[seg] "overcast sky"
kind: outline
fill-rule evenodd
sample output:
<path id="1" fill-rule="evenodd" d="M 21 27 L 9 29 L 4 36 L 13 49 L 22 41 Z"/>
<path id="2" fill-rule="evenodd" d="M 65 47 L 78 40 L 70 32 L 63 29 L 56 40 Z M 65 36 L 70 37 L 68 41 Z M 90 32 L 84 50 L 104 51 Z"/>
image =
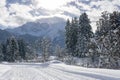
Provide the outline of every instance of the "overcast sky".
<path id="1" fill-rule="evenodd" d="M 44 18 L 57 17 L 64 18 L 66 20 L 67 18 L 71 18 L 71 16 L 69 15 L 63 14 L 66 12 L 73 15 L 78 16 L 84 11 L 89 15 L 89 19 L 90 18 L 92 23 L 90 24 L 93 26 L 93 30 L 95 30 L 96 29 L 95 22 L 96 21 L 98 20 L 101 14 L 101 12 L 106 11 L 110 12 L 115 11 L 119 11 L 120 5 L 120 0 L 0 0 L 0 25 L 4 28 L 13 27 L 17 27 L 26 23 L 27 22 L 34 21 L 38 19 Z"/>

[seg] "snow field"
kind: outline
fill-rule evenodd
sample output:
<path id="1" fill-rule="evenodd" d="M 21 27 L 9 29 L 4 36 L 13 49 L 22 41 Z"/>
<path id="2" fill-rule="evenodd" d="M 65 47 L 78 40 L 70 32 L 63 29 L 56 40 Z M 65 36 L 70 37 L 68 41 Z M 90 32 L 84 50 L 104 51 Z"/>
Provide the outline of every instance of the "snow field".
<path id="1" fill-rule="evenodd" d="M 116 70 L 102 69 L 86 68 L 74 66 L 67 65 L 63 63 L 55 62 L 57 63 L 52 62 L 48 62 L 48 63 L 19 63 L 20 64 L 15 63 L 11 64 L 12 63 L 0 64 L 0 80 L 120 80 L 120 75 L 119 77 L 120 71 L 120 70 Z"/>

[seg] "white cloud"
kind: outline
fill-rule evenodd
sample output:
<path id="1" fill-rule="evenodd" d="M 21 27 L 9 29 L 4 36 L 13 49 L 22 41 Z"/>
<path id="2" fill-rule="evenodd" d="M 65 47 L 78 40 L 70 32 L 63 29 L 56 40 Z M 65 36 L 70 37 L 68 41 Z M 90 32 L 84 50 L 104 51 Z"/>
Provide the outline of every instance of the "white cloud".
<path id="1" fill-rule="evenodd" d="M 74 6 L 64 6 L 59 8 L 62 12 L 66 12 L 65 11 L 73 14 L 77 16 L 79 16 L 81 12 L 80 11 L 79 9 Z"/>
<path id="2" fill-rule="evenodd" d="M 16 13 L 12 15 L 16 15 L 13 17 L 17 17 L 18 18 L 19 17 L 24 19 L 27 20 L 29 19 L 29 21 L 34 19 L 32 15 L 31 16 L 30 11 L 33 9 L 29 6 L 23 5 L 21 5 L 17 3 L 15 4 L 11 4 L 9 8 L 9 12 L 12 13 Z"/>
<path id="3" fill-rule="evenodd" d="M 75 0 L 32 0 L 33 5 L 37 8 L 41 8 L 40 7 L 51 10 L 54 10 L 64 5 L 69 2 L 73 1 Z"/>
<path id="4" fill-rule="evenodd" d="M 100 12 L 105 11 L 112 12 L 120 9 L 117 7 L 118 3 L 120 3 L 120 0 L 116 1 L 117 0 L 101 0 L 103 1 L 91 2 L 92 3 L 89 5 L 94 6 L 100 7 L 97 9 L 102 11 Z"/>
<path id="5" fill-rule="evenodd" d="M 93 30 L 95 30 L 96 29 L 95 22 L 99 20 L 101 13 L 101 12 L 106 11 L 112 12 L 116 10 L 117 11 L 119 11 L 119 9 L 118 7 L 120 3 L 120 0 L 91 0 L 91 2 L 87 4 L 85 3 L 83 3 L 79 0 L 29 0 L 33 3 L 29 4 L 25 5 L 25 4 L 14 3 L 10 4 L 9 2 L 9 7 L 10 8 L 6 7 L 6 0 L 2 0 L 0 3 L 0 25 L 2 25 L 6 27 L 10 26 L 15 27 L 25 24 L 27 22 L 32 21 L 36 21 L 34 20 L 45 18 L 60 17 L 64 19 L 71 18 L 71 16 L 69 15 L 65 15 L 64 12 L 67 12 L 74 15 L 78 16 L 80 15 L 82 11 L 79 10 L 81 9 L 86 10 L 86 12 L 91 20 L 92 23 L 90 24 L 93 26 Z M 68 4 L 70 5 L 66 4 L 72 1 L 75 2 L 76 5 L 80 7 L 79 8 L 74 5 L 72 5 Z M 31 13 L 32 10 L 35 13 Z M 96 6 L 97 8 L 94 7 Z"/>
<path id="6" fill-rule="evenodd" d="M 84 10 L 89 10 L 87 11 L 91 10 L 91 7 L 87 4 L 86 4 L 76 1 L 76 4 L 82 8 Z"/>
<path id="7" fill-rule="evenodd" d="M 21 25 L 25 23 L 25 22 L 32 21 L 34 19 L 30 13 L 28 12 L 33 9 L 26 5 L 21 5 L 17 3 L 13 4 L 10 4 L 8 9 L 6 6 L 6 0 L 5 0 L 1 3 L 0 4 L 1 5 L 3 6 L 0 6 L 0 24 L 4 26 L 5 26 L 5 28 L 12 26 L 12 27 L 16 27 Z"/>
<path id="8" fill-rule="evenodd" d="M 15 27 L 25 24 L 27 22 L 34 21 L 38 19 L 45 18 L 56 17 L 60 17 L 65 19 L 70 17 L 68 16 L 62 15 L 63 11 L 62 11 L 56 8 L 60 8 L 59 7 L 64 5 L 68 2 L 73 1 L 71 0 L 58 0 L 60 1 L 54 0 L 31 0 L 32 2 L 32 4 L 28 5 L 16 3 L 9 4 L 9 7 L 6 7 L 6 0 L 4 0 L 0 2 L 0 25 L 2 25 L 6 27 L 4 28 L 11 27 Z M 40 10 L 38 9 L 43 9 L 43 12 L 44 10 L 48 12 L 45 12 L 47 15 L 43 16 L 45 15 L 34 16 L 29 12 L 33 10 L 37 11 L 34 13 L 37 14 L 35 13 L 39 14 L 39 11 L 36 10 Z"/>
<path id="9" fill-rule="evenodd" d="M 1 2 L 0 0 L 0 8 L 5 6 L 6 4 L 6 0 L 2 0 Z"/>
<path id="10" fill-rule="evenodd" d="M 12 12 L 16 12 L 25 13 L 31 10 L 32 10 L 29 6 L 25 5 L 22 5 L 17 3 L 15 4 L 10 4 L 9 11 Z"/>
<path id="11" fill-rule="evenodd" d="M 8 17 L 9 15 L 9 11 L 8 13 L 6 6 L 5 8 L 6 2 L 6 0 L 4 0 L 0 2 L 0 25 L 8 26 L 7 25 L 5 21 Z"/>

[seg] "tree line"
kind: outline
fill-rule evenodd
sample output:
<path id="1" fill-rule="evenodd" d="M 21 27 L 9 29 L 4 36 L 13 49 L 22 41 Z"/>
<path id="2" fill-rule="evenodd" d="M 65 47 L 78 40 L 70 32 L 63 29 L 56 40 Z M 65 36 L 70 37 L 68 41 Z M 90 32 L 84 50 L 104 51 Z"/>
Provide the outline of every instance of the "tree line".
<path id="1" fill-rule="evenodd" d="M 97 67 L 112 68 L 120 68 L 120 12 L 114 11 L 113 13 L 109 13 L 106 11 L 102 13 L 101 17 L 97 23 L 97 29 L 95 33 L 93 33 L 90 23 L 90 19 L 89 19 L 87 14 L 85 13 L 84 13 L 80 15 L 79 19 L 75 17 L 70 21 L 69 19 L 67 20 L 65 28 L 66 32 L 65 36 L 66 40 L 65 42 L 67 53 L 70 53 L 68 54 L 74 57 L 85 58 L 89 57 L 90 58 L 91 58 L 93 63 L 92 64 Z"/>
<path id="2" fill-rule="evenodd" d="M 37 61 L 37 59 L 37 58 L 41 57 L 40 61 L 39 59 L 38 61 L 43 62 L 44 62 L 48 61 L 50 56 L 55 55 L 53 56 L 57 56 L 57 59 L 62 59 L 60 58 L 64 56 L 63 55 L 64 49 L 58 45 L 57 44 L 55 49 L 53 49 L 53 45 L 51 39 L 47 37 L 43 37 L 35 41 L 34 44 L 28 43 L 26 42 L 22 39 L 17 39 L 16 37 L 12 36 L 5 41 L 0 44 L 0 61 L 15 62 L 23 62 L 23 61 L 25 62 L 35 60 L 33 61 Z"/>
<path id="3" fill-rule="evenodd" d="M 0 61 L 15 62 L 27 61 L 27 60 L 35 58 L 35 56 L 37 56 L 34 52 L 32 48 L 22 39 L 17 39 L 13 36 L 12 36 L 5 41 L 0 44 Z"/>

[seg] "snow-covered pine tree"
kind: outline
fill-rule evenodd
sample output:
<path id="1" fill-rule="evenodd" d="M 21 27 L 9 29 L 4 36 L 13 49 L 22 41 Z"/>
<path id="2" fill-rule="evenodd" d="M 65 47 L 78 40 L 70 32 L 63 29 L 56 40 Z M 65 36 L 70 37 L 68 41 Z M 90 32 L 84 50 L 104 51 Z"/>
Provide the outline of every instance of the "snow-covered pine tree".
<path id="1" fill-rule="evenodd" d="M 76 56 L 81 57 L 85 57 L 89 55 L 89 54 L 88 51 L 89 53 L 88 45 L 90 41 L 90 38 L 92 38 L 93 34 L 92 30 L 90 29 L 92 29 L 90 24 L 90 20 L 88 19 L 88 15 L 85 13 L 84 13 L 80 16 L 79 21 L 79 25 L 77 34 L 77 38 L 76 51 Z"/>
<path id="2" fill-rule="evenodd" d="M 42 39 L 41 46 L 42 54 L 43 62 L 48 61 L 49 57 L 51 53 L 51 42 L 50 38 L 43 37 L 45 38 Z"/>
<path id="3" fill-rule="evenodd" d="M 15 60 L 19 60 L 20 56 L 19 53 L 19 49 L 17 39 L 16 41 L 15 37 L 11 36 L 13 37 L 9 37 L 11 38 L 7 39 L 6 46 L 6 57 L 7 61 L 14 62 Z"/>
<path id="4" fill-rule="evenodd" d="M 116 11 L 110 14 L 110 30 L 106 36 L 104 42 L 105 40 L 104 45 L 105 49 L 106 47 L 106 51 L 109 55 L 108 56 L 108 62 L 106 67 L 109 68 L 120 68 L 120 66 L 118 62 L 119 59 L 120 61 L 120 33 L 119 35 L 120 31 L 120 12 L 116 12 Z"/>
<path id="5" fill-rule="evenodd" d="M 119 67 L 118 62 L 118 61 L 120 57 L 120 50 L 119 52 L 120 48 L 120 37 L 119 33 L 120 29 L 120 13 L 118 12 L 114 12 L 110 14 L 106 14 L 106 13 L 105 11 L 103 15 L 102 13 L 102 18 L 99 22 L 99 24 L 100 24 L 98 29 L 97 30 L 97 38 L 96 38 L 98 45 L 98 46 L 102 49 L 98 51 L 100 54 L 100 59 L 99 63 L 100 63 L 99 67 L 112 68 L 117 68 Z M 103 16 L 104 14 L 104 18 Z"/>
<path id="6" fill-rule="evenodd" d="M 29 45 L 27 45 L 26 48 L 25 60 L 31 60 L 36 58 L 36 54 L 33 48 L 34 47 L 32 47 Z"/>
<path id="7" fill-rule="evenodd" d="M 107 64 L 105 63 L 107 59 L 108 61 L 107 57 L 108 58 L 107 56 L 109 55 L 106 53 L 106 49 L 104 47 L 103 42 L 104 44 L 104 39 L 107 34 L 110 30 L 110 25 L 109 18 L 109 14 L 106 10 L 105 12 L 103 12 L 100 19 L 99 20 L 98 22 L 97 20 L 97 29 L 95 35 L 95 39 L 97 44 L 98 50 L 99 62 L 98 67 L 103 67 Z"/>
<path id="8" fill-rule="evenodd" d="M 25 60 L 26 58 L 26 50 L 27 52 L 26 47 L 24 40 L 20 39 L 21 40 L 18 40 L 19 52 L 20 57 L 21 55 L 21 59 Z"/>
<path id="9" fill-rule="evenodd" d="M 76 46 L 78 38 L 78 29 L 79 23 L 78 25 L 78 20 L 75 16 L 72 20 L 71 25 L 71 47 L 72 51 L 70 52 L 72 52 L 72 56 L 77 56 L 76 53 Z"/>
<path id="10" fill-rule="evenodd" d="M 65 35 L 65 41 L 67 53 L 70 53 L 71 49 L 71 40 L 70 42 L 71 38 L 71 32 L 70 34 L 71 30 L 71 24 L 69 18 L 66 23 L 65 30 L 66 30 Z"/>
<path id="11" fill-rule="evenodd" d="M 4 57 L 2 49 L 2 45 L 0 43 L 0 61 L 3 61 Z"/>
<path id="12" fill-rule="evenodd" d="M 75 56 L 75 49 L 76 51 L 75 47 L 76 49 L 77 35 L 78 25 L 78 21 L 76 17 L 72 19 L 71 24 L 69 20 L 68 19 L 65 27 L 66 31 L 66 47 L 67 51 L 69 54 L 70 55 Z"/>
<path id="13" fill-rule="evenodd" d="M 37 39 L 33 45 L 34 50 L 35 48 L 36 53 L 41 53 L 41 46 L 42 38 L 38 38 L 40 39 Z"/>
<path id="14" fill-rule="evenodd" d="M 6 61 L 7 61 L 6 54 L 7 56 L 6 51 L 6 44 L 5 43 L 1 43 L 2 48 L 3 60 Z"/>
<path id="15" fill-rule="evenodd" d="M 96 43 L 95 36 L 94 37 L 90 39 L 90 43 L 88 45 L 89 52 L 89 56 L 92 60 L 92 63 L 93 67 L 97 67 L 98 66 L 99 58 L 98 60 L 99 56 L 98 51 L 99 47 L 97 45 L 99 44 Z"/>
<path id="16" fill-rule="evenodd" d="M 99 37 L 102 37 L 107 34 L 107 33 L 110 29 L 109 15 L 110 14 L 106 11 L 104 11 L 103 13 L 102 11 L 101 19 L 100 17 L 99 21 L 97 21 L 96 25 L 97 23 L 97 29 L 95 35 L 96 33 L 96 37 L 97 35 L 99 39 Z"/>

